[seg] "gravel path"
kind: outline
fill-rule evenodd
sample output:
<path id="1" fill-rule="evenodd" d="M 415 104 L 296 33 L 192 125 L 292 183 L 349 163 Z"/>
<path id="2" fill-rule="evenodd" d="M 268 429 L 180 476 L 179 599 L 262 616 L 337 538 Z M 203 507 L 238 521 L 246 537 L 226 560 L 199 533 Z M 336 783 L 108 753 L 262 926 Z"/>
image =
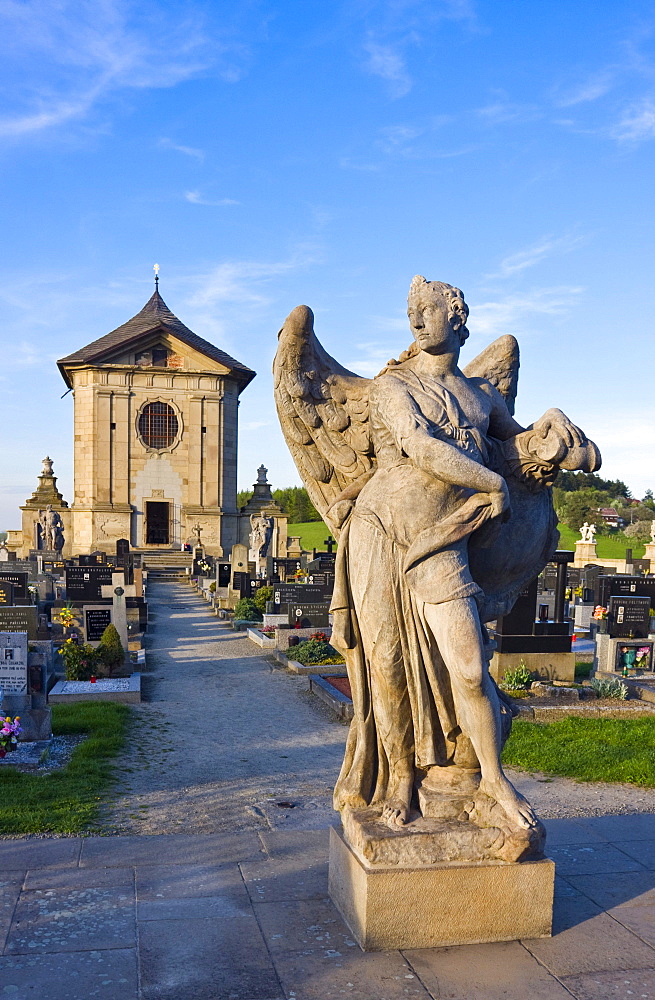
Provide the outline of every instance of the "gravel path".
<path id="1" fill-rule="evenodd" d="M 118 785 L 101 821 L 105 833 L 214 833 L 226 830 L 263 829 L 316 829 L 334 822 L 330 796 L 342 759 L 347 729 L 307 691 L 307 680 L 277 669 L 253 643 L 214 618 L 203 600 L 185 585 L 162 582 L 149 587 L 150 624 L 147 673 L 143 674 L 145 701 L 136 709 L 130 744 L 118 762 Z M 655 791 L 623 785 L 593 784 L 514 772 L 511 777 L 544 818 L 604 815 L 610 813 L 655 812 Z"/>

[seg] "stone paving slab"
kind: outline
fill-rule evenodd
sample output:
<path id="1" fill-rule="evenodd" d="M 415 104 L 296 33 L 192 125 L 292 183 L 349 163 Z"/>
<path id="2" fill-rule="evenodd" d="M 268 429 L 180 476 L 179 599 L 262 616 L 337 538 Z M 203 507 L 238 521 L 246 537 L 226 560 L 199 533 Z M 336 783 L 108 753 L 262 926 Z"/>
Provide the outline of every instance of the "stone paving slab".
<path id="1" fill-rule="evenodd" d="M 83 840 L 80 861 L 81 866 L 95 866 L 156 865 L 176 863 L 185 864 L 219 864 L 238 861 L 261 854 L 261 843 L 255 833 L 242 832 L 237 834 L 183 835 L 168 834 L 145 836 L 107 837 L 91 837 Z"/>
<path id="2" fill-rule="evenodd" d="M 570 1000 L 570 993 L 518 942 L 503 943 L 403 952 L 406 958 L 432 996 L 444 1000 Z"/>
<path id="3" fill-rule="evenodd" d="M 103 950 L 114 948 L 130 948 L 135 946 L 135 913 L 133 888 L 102 888 L 31 890 L 22 892 L 17 905 L 5 948 L 5 954 L 34 954 L 42 952 L 56 952 Z"/>
<path id="4" fill-rule="evenodd" d="M 280 993 L 279 981 L 271 964 L 266 946 L 254 916 L 240 916 L 227 919 L 186 918 L 182 920 L 154 920 L 140 922 L 140 944 L 142 995 L 145 1000 L 178 1000 L 182 997 L 197 1000 L 217 1000 L 228 997 L 232 1000 L 253 1000 L 258 997 L 270 997 Z"/>
<path id="5" fill-rule="evenodd" d="M 248 902 L 249 897 L 237 864 L 227 865 L 193 864 L 181 865 L 173 864 L 167 865 L 163 864 L 136 869 L 136 881 L 137 899 L 141 902 L 149 901 L 185 899 L 219 895 L 241 897 Z"/>
<path id="6" fill-rule="evenodd" d="M 599 971 L 619 970 L 629 966 L 635 968 L 652 968 L 655 964 L 655 951 L 624 926 L 583 895 L 570 898 L 560 897 L 555 900 L 553 927 L 553 937 L 524 941 L 525 948 L 555 976 L 559 977 Z"/>
<path id="7" fill-rule="evenodd" d="M 655 871 L 655 839 L 647 840 L 629 840 L 621 840 L 621 850 L 636 861 L 641 865 L 651 871 Z"/>
<path id="8" fill-rule="evenodd" d="M 81 838 L 62 838 L 54 839 L 37 838 L 30 840 L 0 840 L 0 872 L 23 869 L 70 866 L 75 868 L 78 864 L 82 842 Z"/>
<path id="9" fill-rule="evenodd" d="M 261 861 L 246 862 L 240 865 L 242 875 L 252 902 L 272 902 L 302 899 L 320 899 L 328 897 L 328 865 L 327 860 L 320 862 L 313 861 L 306 862 L 301 858 L 287 857 L 282 860 L 273 859 Z"/>
<path id="10" fill-rule="evenodd" d="M 589 975 L 570 977 L 566 977 L 562 980 L 563 984 L 577 1000 L 655 1000 L 655 970 L 633 970 L 629 969 L 617 972 L 596 973 Z"/>
<path id="11" fill-rule="evenodd" d="M 635 872 L 607 873 L 600 875 L 567 876 L 566 882 L 576 891 L 580 891 L 605 910 L 624 905 L 646 905 L 655 907 L 655 873 L 643 870 Z"/>
<path id="12" fill-rule="evenodd" d="M 0 958 L 0 982 L 5 996 L 18 1000 L 42 1000 L 92 1000 L 97 997 L 107 1000 L 132 1000 L 137 997 L 138 983 L 136 954 L 134 949 L 113 949 L 108 951 L 93 951 L 50 954 L 33 954 Z"/>
<path id="13" fill-rule="evenodd" d="M 547 848 L 547 855 L 556 862 L 557 870 L 561 876 L 610 873 L 643 870 L 645 866 L 634 857 L 627 854 L 623 842 L 620 849 L 611 844 L 591 843 L 584 846 L 577 845 Z"/>

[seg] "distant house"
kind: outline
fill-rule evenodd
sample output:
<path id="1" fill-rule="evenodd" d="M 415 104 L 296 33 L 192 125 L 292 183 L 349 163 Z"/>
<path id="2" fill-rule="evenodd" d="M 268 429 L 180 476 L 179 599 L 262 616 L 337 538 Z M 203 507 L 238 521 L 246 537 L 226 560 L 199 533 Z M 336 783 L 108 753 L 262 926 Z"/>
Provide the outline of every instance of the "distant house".
<path id="1" fill-rule="evenodd" d="M 623 527 L 626 522 L 625 521 L 614 508 L 604 507 L 602 508 L 598 508 L 597 512 L 608 526 L 618 528 Z"/>

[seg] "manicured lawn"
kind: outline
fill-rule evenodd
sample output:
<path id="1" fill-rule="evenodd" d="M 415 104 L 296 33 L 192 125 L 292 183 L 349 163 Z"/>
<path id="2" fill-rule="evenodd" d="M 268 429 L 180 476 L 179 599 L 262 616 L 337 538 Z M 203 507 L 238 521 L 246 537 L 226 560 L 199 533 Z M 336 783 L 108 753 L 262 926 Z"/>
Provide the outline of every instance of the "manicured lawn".
<path id="1" fill-rule="evenodd" d="M 626 548 L 632 548 L 634 558 L 642 558 L 645 550 L 644 545 L 627 538 L 621 533 L 619 534 L 610 536 L 596 536 L 598 558 L 619 559 L 624 559 Z M 573 531 L 565 525 L 560 523 L 558 527 L 560 534 L 559 549 L 575 550 L 575 542 L 581 538 L 580 533 Z"/>
<path id="2" fill-rule="evenodd" d="M 306 550 L 312 551 L 315 548 L 321 551 L 327 551 L 327 547 L 325 541 L 331 533 L 329 528 L 321 521 L 311 522 L 291 524 L 288 525 L 288 536 L 300 536 L 301 542 L 301 546 Z"/>
<path id="3" fill-rule="evenodd" d="M 103 795 L 112 781 L 111 762 L 123 745 L 130 713 L 129 706 L 101 701 L 53 706 L 53 731 L 55 735 L 87 733 L 89 737 L 75 749 L 69 763 L 63 768 L 48 774 L 21 773 L 13 768 L 3 767 L 0 771 L 0 835 L 33 833 L 78 834 L 89 828 L 97 818 Z"/>
<path id="4" fill-rule="evenodd" d="M 503 763 L 527 771 L 537 771 L 574 778 L 583 781 L 627 782 L 646 787 L 655 787 L 655 717 L 628 719 L 600 719 L 572 717 L 546 724 L 533 723 L 520 720 L 514 722 L 511 736 L 503 752 Z"/>

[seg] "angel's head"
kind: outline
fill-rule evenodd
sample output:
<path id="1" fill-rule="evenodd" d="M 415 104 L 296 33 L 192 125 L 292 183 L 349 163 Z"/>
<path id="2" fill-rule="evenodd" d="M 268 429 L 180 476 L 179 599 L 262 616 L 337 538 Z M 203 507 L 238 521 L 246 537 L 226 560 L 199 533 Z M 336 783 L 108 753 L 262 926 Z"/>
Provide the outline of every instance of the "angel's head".
<path id="1" fill-rule="evenodd" d="M 462 347 L 469 334 L 466 324 L 469 312 L 461 290 L 446 283 L 435 281 L 428 281 L 423 277 L 418 275 L 413 278 L 408 295 L 408 313 L 410 324 L 418 349 L 434 349 L 439 341 L 446 341 L 454 336 Z"/>

